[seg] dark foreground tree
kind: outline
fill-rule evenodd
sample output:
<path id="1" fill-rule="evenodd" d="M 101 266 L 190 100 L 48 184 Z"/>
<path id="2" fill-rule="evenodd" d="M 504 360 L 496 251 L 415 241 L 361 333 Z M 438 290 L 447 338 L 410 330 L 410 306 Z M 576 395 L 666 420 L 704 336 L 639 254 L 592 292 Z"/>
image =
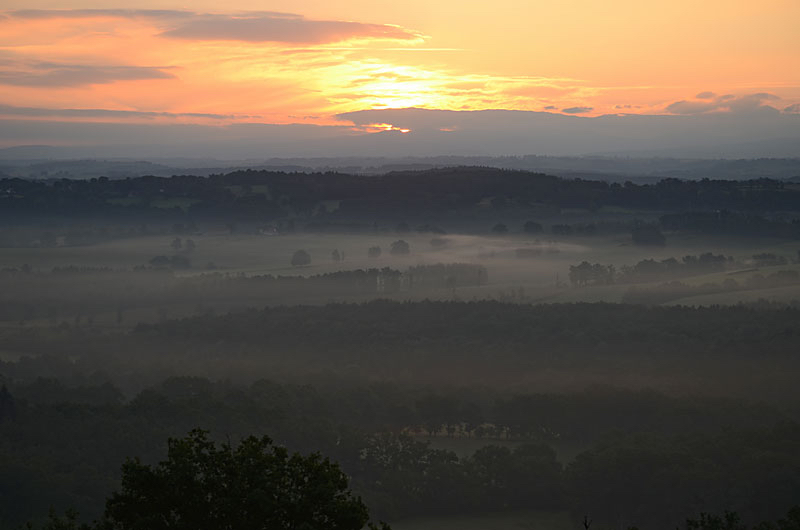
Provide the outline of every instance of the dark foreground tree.
<path id="1" fill-rule="evenodd" d="M 137 459 L 130 459 L 123 465 L 122 488 L 108 499 L 104 519 L 98 526 L 104 530 L 359 530 L 368 523 L 368 510 L 364 503 L 349 491 L 347 478 L 337 465 L 315 453 L 308 456 L 297 454 L 290 455 L 286 449 L 274 445 L 268 437 L 247 437 L 236 448 L 224 442 L 220 447 L 208 439 L 206 431 L 194 430 L 186 438 L 168 440 L 168 459 L 155 466 L 143 464 Z"/>

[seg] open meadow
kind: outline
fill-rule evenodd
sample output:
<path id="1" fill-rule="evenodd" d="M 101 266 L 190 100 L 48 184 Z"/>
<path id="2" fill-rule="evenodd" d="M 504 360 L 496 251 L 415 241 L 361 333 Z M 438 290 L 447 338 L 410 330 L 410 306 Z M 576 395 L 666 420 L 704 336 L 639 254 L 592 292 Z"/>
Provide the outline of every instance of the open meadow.
<path id="1" fill-rule="evenodd" d="M 496 300 L 526 303 L 587 302 L 625 302 L 632 288 L 641 292 L 656 289 L 660 294 L 650 303 L 727 304 L 765 300 L 788 302 L 798 299 L 798 285 L 758 285 L 748 280 L 753 276 L 798 270 L 796 243 L 776 240 L 670 234 L 666 246 L 634 246 L 627 234 L 587 237 L 537 237 L 521 235 L 475 235 L 378 232 L 374 234 L 233 234 L 208 232 L 181 236 L 167 235 L 135 237 L 88 245 L 33 248 L 0 248 L 0 269 L 30 271 L 27 276 L 4 274 L 1 280 L 10 299 L 25 300 L 18 311 L 7 310 L 0 320 L 6 326 L 18 323 L 45 324 L 82 320 L 83 325 L 114 327 L 196 314 L 293 303 L 320 304 L 335 301 L 363 301 L 375 298 L 402 300 Z M 414 267 L 458 263 L 484 268 L 487 276 L 479 282 L 416 285 L 404 284 L 395 289 L 353 289 L 336 279 L 350 271 L 388 268 L 404 274 Z M 583 262 L 613 266 L 617 272 L 645 260 L 678 259 L 709 253 L 732 258 L 723 270 L 686 272 L 679 276 L 657 275 L 613 282 L 578 284 L 570 274 L 571 268 Z M 318 277 L 327 275 L 326 288 L 296 284 L 293 288 L 235 289 L 224 283 L 207 286 L 207 278 Z M 153 264 L 157 256 L 186 258 L 180 267 L 167 267 L 158 275 Z M 753 256 L 768 254 L 780 257 L 784 264 L 753 264 Z M 49 308 L 64 298 L 86 298 L 78 307 Z M 310 264 L 292 265 L 292 256 L 301 249 L 309 254 Z M 408 254 L 391 253 L 392 244 L 400 239 L 408 243 Z M 664 283 L 678 280 L 686 292 L 664 293 L 676 288 Z M 120 290 L 136 294 L 122 302 L 112 294 Z M 718 285 L 720 292 L 694 291 L 705 285 Z M 725 281 L 736 280 L 736 289 L 722 289 Z M 68 268 L 84 272 L 71 274 L 55 274 Z M 21 308 L 25 305 L 38 305 L 38 311 Z M 369 249 L 378 247 L 381 252 L 368 256 Z M 181 248 L 175 248 L 175 239 L 181 239 Z M 184 245 L 191 239 L 191 250 Z"/>
<path id="2" fill-rule="evenodd" d="M 567 530 L 575 527 L 567 513 L 553 512 L 555 513 L 522 511 L 483 514 L 476 516 L 433 517 L 418 518 L 398 521 L 392 525 L 395 530 Z"/>

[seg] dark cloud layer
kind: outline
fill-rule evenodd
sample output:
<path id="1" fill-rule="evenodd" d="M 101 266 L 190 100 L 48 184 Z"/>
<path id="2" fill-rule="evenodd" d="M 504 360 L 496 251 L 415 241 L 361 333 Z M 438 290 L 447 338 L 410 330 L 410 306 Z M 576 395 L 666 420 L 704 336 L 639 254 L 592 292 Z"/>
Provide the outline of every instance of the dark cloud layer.
<path id="1" fill-rule="evenodd" d="M 314 43 L 336 42 L 355 37 L 385 38 L 405 40 L 418 37 L 416 35 L 402 28 L 391 26 L 350 22 L 309 20 L 302 18 L 259 14 L 235 17 L 224 15 L 202 15 L 186 21 L 174 28 L 163 32 L 163 36 L 175 38 L 199 40 L 229 40 L 259 42 Z"/>
<path id="2" fill-rule="evenodd" d="M 593 109 L 593 107 L 583 107 L 580 106 L 567 108 L 562 109 L 562 112 L 568 114 L 581 114 L 591 112 Z"/>
<path id="3" fill-rule="evenodd" d="M 146 111 L 135 111 L 100 109 L 57 109 L 33 107 L 22 107 L 0 104 L 0 115 L 9 116 L 40 117 L 67 118 L 194 118 L 217 119 L 221 120 L 239 118 L 250 118 L 253 116 L 247 116 L 228 114 L 198 113 L 181 113 Z"/>
<path id="4" fill-rule="evenodd" d="M 111 83 L 117 81 L 156 79 L 169 79 L 175 77 L 164 68 L 143 66 L 91 65 L 67 64 L 43 62 L 14 63 L 8 62 L 4 63 L 0 62 L 0 84 L 16 86 L 39 87 L 64 87 Z"/>
<path id="5" fill-rule="evenodd" d="M 32 119 L 25 116 L 0 117 L 0 146 L 47 145 L 74 146 L 79 157 L 173 157 L 262 158 L 272 156 L 362 156 L 366 152 L 374 156 L 499 155 L 547 154 L 554 155 L 609 154 L 615 156 L 731 157 L 736 158 L 797 156 L 797 147 L 800 143 L 800 114 L 762 113 L 756 119 L 748 114 L 721 112 L 685 116 L 639 115 L 573 116 L 549 112 L 505 111 L 443 111 L 420 109 L 385 109 L 340 114 L 341 126 L 238 124 L 177 124 L 158 121 L 76 121 L 61 117 Z M 383 122 L 412 130 L 408 133 L 359 133 L 352 127 Z"/>
<path id="6" fill-rule="evenodd" d="M 673 114 L 689 115 L 706 113 L 716 111 L 727 111 L 740 113 L 763 112 L 778 112 L 775 108 L 764 102 L 780 100 L 778 96 L 764 92 L 739 96 L 727 95 L 715 97 L 709 92 L 704 92 L 697 95 L 698 100 L 683 100 L 672 103 L 666 107 L 666 111 Z"/>
<path id="7" fill-rule="evenodd" d="M 700 114 L 720 108 L 719 104 L 714 102 L 681 100 L 673 103 L 667 106 L 666 109 L 669 113 L 687 115 L 696 114 Z"/>

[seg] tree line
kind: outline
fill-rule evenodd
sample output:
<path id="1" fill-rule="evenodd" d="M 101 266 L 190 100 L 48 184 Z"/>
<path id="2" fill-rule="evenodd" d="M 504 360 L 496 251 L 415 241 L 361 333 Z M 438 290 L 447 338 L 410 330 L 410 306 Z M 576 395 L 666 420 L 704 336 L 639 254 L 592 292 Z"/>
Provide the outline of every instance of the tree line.
<path id="1" fill-rule="evenodd" d="M 745 181 L 663 179 L 655 184 L 612 183 L 577 179 L 566 179 L 532 172 L 473 167 L 459 167 L 410 172 L 395 172 L 379 176 L 365 176 L 340 173 L 290 173 L 249 170 L 207 177 L 175 176 L 168 178 L 148 176 L 118 180 L 102 178 L 83 180 L 56 179 L 46 180 L 0 179 L 0 212 L 16 221 L 28 216 L 98 218 L 150 218 L 180 222 L 213 219 L 267 221 L 284 218 L 290 213 L 304 217 L 315 216 L 322 201 L 339 201 L 337 218 L 369 218 L 447 211 L 471 211 L 490 198 L 493 210 L 504 210 L 511 207 L 525 209 L 544 204 L 559 208 L 584 208 L 595 211 L 606 206 L 648 210 L 704 212 L 721 210 L 751 212 L 777 211 L 794 212 L 800 211 L 800 192 L 780 180 L 760 179 Z M 662 220 L 664 226 L 676 226 L 683 217 L 669 217 Z M 748 229 L 754 222 L 747 222 L 739 228 Z"/>

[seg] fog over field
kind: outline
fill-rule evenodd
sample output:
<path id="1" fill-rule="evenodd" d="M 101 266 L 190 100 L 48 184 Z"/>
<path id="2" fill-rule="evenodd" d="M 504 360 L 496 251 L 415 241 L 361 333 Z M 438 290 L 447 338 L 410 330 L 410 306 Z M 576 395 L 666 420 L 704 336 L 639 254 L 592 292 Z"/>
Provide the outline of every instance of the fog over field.
<path id="1" fill-rule="evenodd" d="M 661 296 L 680 287 L 666 285 L 666 280 L 679 279 L 685 285 L 723 284 L 727 280 L 745 284 L 754 276 L 799 269 L 792 261 L 795 245 L 776 240 L 673 236 L 669 246 L 652 248 L 634 245 L 627 234 L 587 237 L 511 235 L 429 234 L 396 234 L 389 231 L 372 235 L 344 234 L 229 235 L 211 232 L 182 238 L 171 235 L 129 238 L 88 246 L 44 248 L 0 249 L 0 262 L 6 271 L 30 267 L 32 274 L 30 280 L 6 273 L 8 302 L 24 281 L 39 285 L 37 291 L 55 304 L 61 295 L 72 301 L 84 289 L 97 290 L 101 278 L 113 285 L 99 289 L 107 294 L 129 281 L 138 286 L 136 290 L 152 291 L 159 301 L 141 303 L 152 308 L 151 318 L 157 318 L 156 307 L 176 306 L 171 316 L 191 315 L 199 304 L 210 309 L 241 307 L 302 302 L 320 304 L 336 301 L 364 301 L 382 296 L 398 300 L 511 300 L 530 303 L 591 301 L 621 302 L 633 290 L 660 289 Z M 368 292 L 355 290 L 345 277 L 337 279 L 335 273 L 386 268 L 408 275 L 412 267 L 431 267 L 445 264 L 466 264 L 486 270 L 485 281 L 437 287 L 406 285 L 390 291 L 380 291 L 372 284 Z M 610 265 L 620 270 L 648 260 L 659 261 L 709 253 L 732 259 L 723 269 L 696 270 L 687 275 L 646 275 L 609 284 L 579 286 L 570 279 L 570 270 L 585 261 Z M 299 285 L 291 289 L 245 294 L 199 293 L 193 291 L 208 278 L 266 277 L 317 277 L 331 274 L 327 288 Z M 798 286 L 786 285 L 777 288 L 767 285 L 715 294 L 697 293 L 709 304 L 772 299 L 790 302 Z M 135 270 L 149 267 L 156 256 L 172 253 L 175 240 L 192 240 L 192 250 L 178 253 L 187 257 L 190 266 L 156 273 Z M 776 252 L 785 259 L 784 265 L 759 263 L 752 256 Z M 392 242 L 405 240 L 411 249 L 407 255 L 390 254 Z M 310 264 L 292 266 L 292 255 L 299 250 L 308 251 Z M 115 303 L 110 300 L 98 322 L 111 318 Z M 176 291 L 171 297 L 162 297 L 163 285 L 172 285 Z M 369 257 L 369 248 L 382 248 L 380 256 Z M 88 297 L 86 303 L 97 303 L 103 292 Z M 31 293 L 21 289 L 20 300 L 30 300 Z M 75 274 L 53 274 L 71 268 L 78 269 Z M 68 321 L 76 315 L 70 313 L 62 316 Z M 342 259 L 331 259 L 335 250 Z M 669 303 L 681 303 L 682 295 Z M 188 294 L 181 295 L 181 289 L 189 289 Z M 20 315 L 10 314 L 7 318 L 14 319 Z M 89 272 L 77 274 L 82 267 Z"/>

